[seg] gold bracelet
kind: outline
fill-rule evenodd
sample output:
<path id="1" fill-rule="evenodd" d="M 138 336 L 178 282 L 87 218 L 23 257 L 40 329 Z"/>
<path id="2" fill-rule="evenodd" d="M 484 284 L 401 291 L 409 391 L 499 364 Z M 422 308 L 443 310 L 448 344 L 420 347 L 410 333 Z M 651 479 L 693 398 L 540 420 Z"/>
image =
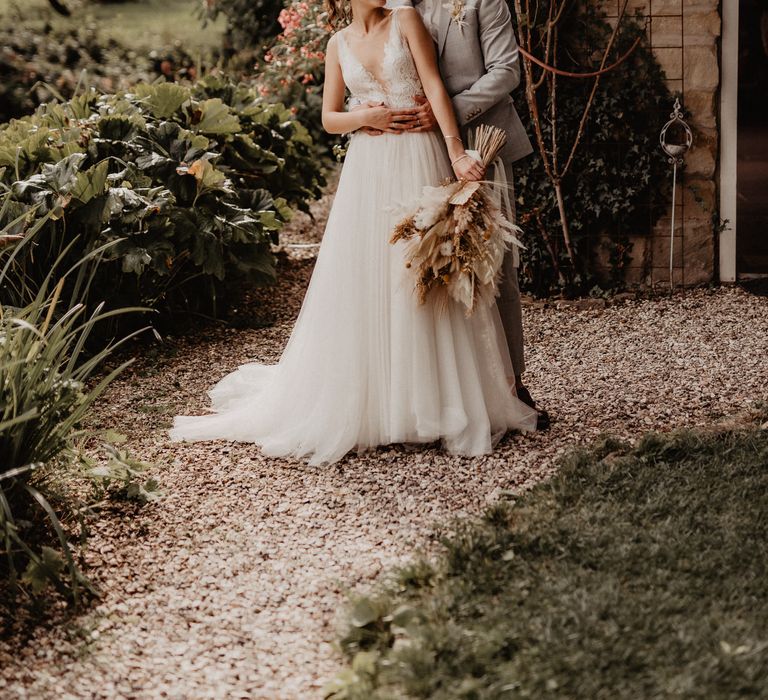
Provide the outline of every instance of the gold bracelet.
<path id="1" fill-rule="evenodd" d="M 459 136 L 449 135 L 447 136 L 445 136 L 444 139 L 446 141 L 449 139 L 455 139 L 459 141 L 461 143 L 463 143 L 461 138 Z"/>
<path id="2" fill-rule="evenodd" d="M 452 167 L 461 160 L 465 158 L 470 157 L 469 154 L 465 153 L 464 154 L 455 159 L 456 160 L 451 161 L 451 165 Z"/>

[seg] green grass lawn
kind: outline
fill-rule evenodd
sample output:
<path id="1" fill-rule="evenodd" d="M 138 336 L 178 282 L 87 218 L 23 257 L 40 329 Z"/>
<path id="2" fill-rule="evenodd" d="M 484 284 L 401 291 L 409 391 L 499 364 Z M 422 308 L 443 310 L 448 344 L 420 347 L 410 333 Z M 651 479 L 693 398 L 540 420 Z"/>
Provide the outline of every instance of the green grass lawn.
<path id="1" fill-rule="evenodd" d="M 72 16 L 67 18 L 55 13 L 46 0 L 0 0 L 0 24 L 22 23 L 35 26 L 49 21 L 56 27 L 69 28 L 94 22 L 102 36 L 114 38 L 123 44 L 141 51 L 161 48 L 172 45 L 178 41 L 190 53 L 207 52 L 221 45 L 221 38 L 225 23 L 223 17 L 204 28 L 195 12 L 200 3 L 196 0 L 139 0 L 132 2 L 109 4 L 85 3 L 80 0 L 69 0 L 68 5 L 72 11 Z"/>
<path id="2" fill-rule="evenodd" d="M 351 608 L 350 623 L 342 644 L 351 665 L 329 688 L 329 697 L 369 699 L 390 697 L 491 700 L 505 698 L 611 699 L 696 698 L 768 698 L 768 430 L 757 424 L 737 429 L 646 436 L 634 449 L 611 440 L 569 456 L 556 477 L 520 498 L 514 505 L 495 508 L 482 521 L 454 526 L 444 540 L 444 551 L 437 561 L 416 563 L 399 572 L 383 593 L 358 599 Z"/>

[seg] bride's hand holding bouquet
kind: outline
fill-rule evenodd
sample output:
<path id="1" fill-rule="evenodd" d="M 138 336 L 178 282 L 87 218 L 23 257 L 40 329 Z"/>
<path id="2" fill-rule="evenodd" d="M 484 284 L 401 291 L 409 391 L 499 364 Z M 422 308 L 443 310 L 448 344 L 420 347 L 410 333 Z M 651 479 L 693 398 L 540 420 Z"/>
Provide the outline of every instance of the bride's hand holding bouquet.
<path id="1" fill-rule="evenodd" d="M 446 141 L 448 148 L 452 168 L 457 180 L 468 182 L 479 181 L 483 179 L 485 175 L 485 167 L 471 155 L 465 151 L 461 141 L 458 137 L 446 137 Z M 451 145 L 455 143 L 459 146 L 454 146 L 452 151 Z"/>

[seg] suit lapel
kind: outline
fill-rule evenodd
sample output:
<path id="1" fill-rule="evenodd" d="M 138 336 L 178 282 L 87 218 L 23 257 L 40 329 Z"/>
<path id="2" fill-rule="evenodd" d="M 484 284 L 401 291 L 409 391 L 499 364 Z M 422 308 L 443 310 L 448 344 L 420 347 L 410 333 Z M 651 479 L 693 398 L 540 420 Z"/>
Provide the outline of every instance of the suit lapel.
<path id="1" fill-rule="evenodd" d="M 438 55 L 442 54 L 445 45 L 448 32 L 450 27 L 451 15 L 448 9 L 442 6 L 441 0 L 434 0 L 438 5 L 438 15 L 439 19 L 438 28 Z"/>

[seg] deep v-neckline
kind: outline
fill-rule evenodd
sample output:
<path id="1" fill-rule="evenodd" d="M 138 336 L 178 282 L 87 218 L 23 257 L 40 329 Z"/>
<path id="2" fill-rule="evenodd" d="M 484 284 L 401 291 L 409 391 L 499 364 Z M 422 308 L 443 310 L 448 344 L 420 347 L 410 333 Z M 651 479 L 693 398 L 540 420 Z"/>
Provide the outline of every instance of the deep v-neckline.
<path id="1" fill-rule="evenodd" d="M 376 77 L 373 73 L 360 59 L 355 52 L 350 46 L 343 32 L 338 33 L 352 59 L 371 81 L 377 85 L 382 91 L 386 92 L 388 83 L 385 77 L 386 62 L 387 54 L 393 39 L 396 11 L 392 9 L 389 16 L 390 26 L 388 30 L 388 35 L 383 45 L 382 54 L 379 61 L 381 72 L 381 79 Z"/>

